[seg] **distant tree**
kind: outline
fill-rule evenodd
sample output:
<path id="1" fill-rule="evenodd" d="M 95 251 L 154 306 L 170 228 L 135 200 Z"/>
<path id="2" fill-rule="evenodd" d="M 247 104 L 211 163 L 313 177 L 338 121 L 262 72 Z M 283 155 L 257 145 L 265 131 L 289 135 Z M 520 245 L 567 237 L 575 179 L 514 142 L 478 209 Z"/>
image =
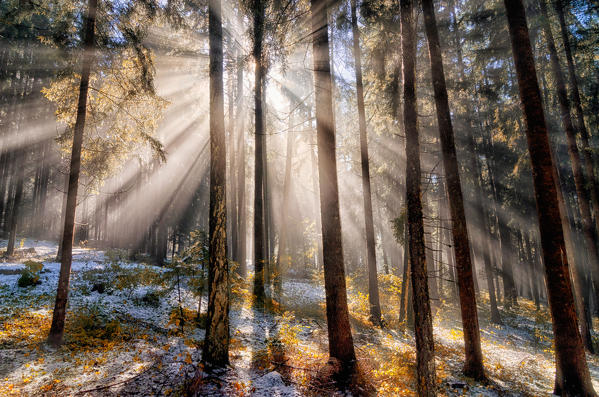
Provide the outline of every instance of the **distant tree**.
<path id="1" fill-rule="evenodd" d="M 428 277 L 425 250 L 423 215 L 421 196 L 421 185 L 420 148 L 417 115 L 417 108 L 415 79 L 416 38 L 413 13 L 413 2 L 409 0 L 400 0 L 404 92 L 404 121 L 406 136 L 406 161 L 407 221 L 409 240 L 409 257 L 412 283 L 414 315 L 414 330 L 416 342 L 417 362 L 418 396 L 436 396 L 436 390 L 433 331 L 428 286 Z"/>
<path id="2" fill-rule="evenodd" d="M 356 0 L 351 0 L 351 19 L 353 39 L 354 65 L 356 80 L 356 88 L 358 112 L 359 123 L 361 172 L 366 239 L 367 254 L 368 282 L 368 286 L 370 310 L 370 316 L 372 323 L 381 324 L 381 312 L 379 296 L 377 273 L 376 250 L 373 215 L 370 173 L 367 130 L 364 100 L 364 93 L 362 77 L 362 65 L 360 45 L 360 34 L 358 26 L 356 7 Z"/>
<path id="3" fill-rule="evenodd" d="M 333 114 L 332 85 L 330 67 L 327 15 L 329 0 L 311 0 L 311 16 L 315 95 L 319 179 L 322 226 L 323 256 L 326 298 L 326 309 L 330 358 L 338 360 L 344 370 L 352 370 L 356 360 L 349 318 L 342 244 L 336 157 L 335 152 L 335 129 L 333 123 Z"/>
<path id="4" fill-rule="evenodd" d="M 557 372 L 554 393 L 558 395 L 573 396 L 595 396 L 586 360 L 583 342 L 579 332 L 567 260 L 560 212 L 553 169 L 553 165 L 546 124 L 527 23 L 524 6 L 521 0 L 504 0 L 522 108 L 526 124 L 526 132 L 532 169 L 546 281 L 548 298 L 553 324 Z"/>

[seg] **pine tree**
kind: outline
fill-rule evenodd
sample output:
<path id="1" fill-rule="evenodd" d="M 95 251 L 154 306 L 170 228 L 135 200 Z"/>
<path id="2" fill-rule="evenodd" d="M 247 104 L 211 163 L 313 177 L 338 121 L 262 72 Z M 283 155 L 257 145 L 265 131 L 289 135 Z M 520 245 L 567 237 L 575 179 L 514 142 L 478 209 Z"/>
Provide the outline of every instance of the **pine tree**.
<path id="1" fill-rule="evenodd" d="M 328 0 L 311 0 L 311 16 L 313 53 L 318 162 L 322 227 L 323 256 L 326 298 L 326 309 L 330 359 L 338 361 L 344 371 L 353 370 L 356 360 L 349 318 L 342 244 L 336 159 L 335 150 L 335 131 L 333 119 L 332 81 L 331 81 L 327 18 Z"/>
<path id="2" fill-rule="evenodd" d="M 209 240 L 208 309 L 206 321 L 206 333 L 202 355 L 202 359 L 208 366 L 223 367 L 229 363 L 229 271 L 227 253 L 226 221 L 226 150 L 224 112 L 223 61 L 223 41 L 221 5 L 221 0 L 209 0 L 210 78 L 210 197 Z"/>
<path id="3" fill-rule="evenodd" d="M 413 13 L 413 4 L 411 0 L 400 0 L 401 23 L 404 93 L 404 121 L 406 136 L 406 160 L 407 164 L 406 177 L 407 203 L 407 222 L 409 233 L 409 256 L 413 296 L 414 320 L 414 329 L 416 342 L 417 360 L 418 395 L 423 396 L 436 396 L 436 391 L 433 331 L 428 286 L 428 277 L 425 251 L 423 218 L 420 181 L 421 177 L 420 160 L 420 148 L 417 115 L 417 108 L 415 84 L 415 62 L 416 38 Z"/>
<path id="4" fill-rule="evenodd" d="M 564 250 L 565 245 L 557 196 L 551 153 L 546 124 L 525 13 L 524 5 L 521 0 L 504 0 L 507 16 L 515 67 L 517 75 L 521 102 L 526 124 L 526 132 L 533 175 L 534 186 L 547 288 L 547 292 L 553 324 L 557 373 L 554 393 L 559 395 L 574 396 L 595 396 L 591 381 L 581 337 L 577 325 L 577 320 L 567 260 Z"/>
<path id="5" fill-rule="evenodd" d="M 358 25 L 356 7 L 356 0 L 351 0 L 351 19 L 353 39 L 353 46 L 355 65 L 356 87 L 359 124 L 361 168 L 361 173 L 364 208 L 365 226 L 367 255 L 368 281 L 368 286 L 370 310 L 370 316 L 372 323 L 381 324 L 381 312 L 378 287 L 376 253 L 372 203 L 370 172 L 368 149 L 368 143 L 366 119 L 364 101 L 364 93 L 362 77 L 362 66 L 360 44 L 360 36 Z"/>
<path id="6" fill-rule="evenodd" d="M 85 15 L 85 23 L 83 45 L 84 49 L 76 119 L 71 156 L 66 205 L 64 216 L 64 228 L 61 245 L 61 263 L 56 298 L 51 327 L 48 338 L 48 342 L 54 345 L 61 344 L 63 338 L 69 287 L 70 273 L 71 269 L 77 196 L 81 165 L 81 153 L 86 117 L 90 73 L 94 59 L 95 24 L 97 7 L 97 0 L 88 0 L 87 11 Z"/>

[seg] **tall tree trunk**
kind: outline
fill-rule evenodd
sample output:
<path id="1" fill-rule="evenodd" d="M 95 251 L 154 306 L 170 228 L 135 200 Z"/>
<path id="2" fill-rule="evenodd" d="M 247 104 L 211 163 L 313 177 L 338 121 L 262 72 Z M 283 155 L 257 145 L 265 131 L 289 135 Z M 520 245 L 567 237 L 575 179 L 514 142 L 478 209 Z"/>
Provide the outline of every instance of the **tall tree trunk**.
<path id="1" fill-rule="evenodd" d="M 206 323 L 206 333 L 202 355 L 202 359 L 208 366 L 223 367 L 229 363 L 229 282 L 227 250 L 226 224 L 226 144 L 224 114 L 223 63 L 223 37 L 221 15 L 221 0 L 209 0 L 210 79 L 210 206 L 209 231 L 208 305 Z"/>
<path id="2" fill-rule="evenodd" d="M 322 227 L 323 257 L 325 278 L 326 308 L 330 357 L 339 360 L 345 369 L 353 368 L 355 363 L 355 355 L 348 311 L 342 243 L 335 145 L 335 132 L 333 121 L 332 80 L 331 82 L 327 18 L 328 0 L 311 0 L 311 12 L 314 73 L 319 178 Z"/>
<path id="3" fill-rule="evenodd" d="M 237 62 L 235 58 L 231 61 L 228 76 L 229 83 L 228 104 L 228 141 L 227 146 L 229 153 L 229 171 L 227 179 L 230 197 L 227 204 L 230 217 L 229 227 L 230 239 L 231 260 L 238 261 L 238 245 L 237 241 L 238 237 L 238 225 L 237 190 L 235 184 L 236 180 L 237 164 L 236 165 L 237 154 L 235 150 L 236 127 L 235 126 L 236 119 L 235 111 L 234 80 L 233 65 Z M 233 53 L 236 53 L 237 49 L 233 49 Z"/>
<path id="4" fill-rule="evenodd" d="M 353 47 L 355 66 L 356 85 L 360 143 L 362 183 L 367 253 L 368 283 L 370 314 L 370 318 L 373 323 L 377 324 L 381 324 L 381 313 L 377 275 L 376 250 L 374 230 L 372 202 L 369 162 L 367 131 L 364 100 L 364 92 L 362 78 L 362 71 L 360 41 L 356 9 L 356 0 L 351 0 L 351 18 L 353 38 Z"/>
<path id="5" fill-rule="evenodd" d="M 419 135 L 417 121 L 417 108 L 415 79 L 416 38 L 413 13 L 413 4 L 411 0 L 401 0 L 401 28 L 403 65 L 404 95 L 404 121 L 406 136 L 406 167 L 407 212 L 409 236 L 409 251 L 413 297 L 415 340 L 416 338 L 418 391 L 419 396 L 436 396 L 436 391 L 433 331 L 428 286 L 428 277 L 425 250 L 423 216 L 420 181 L 421 177 Z"/>
<path id="6" fill-rule="evenodd" d="M 263 84 L 264 72 L 263 45 L 265 10 L 264 0 L 254 0 L 253 9 L 253 41 L 253 54 L 255 65 L 254 101 L 255 131 L 255 169 L 254 210 L 254 297 L 259 305 L 263 303 L 265 297 L 264 282 L 264 269 L 267 258 L 267 252 L 265 232 L 264 171 L 264 151 L 265 135 L 263 111 Z"/>
<path id="7" fill-rule="evenodd" d="M 517 303 L 517 295 L 513 273 L 512 256 L 511 254 L 513 249 L 511 228 L 502 219 L 498 219 L 498 227 L 500 236 L 501 248 L 501 254 L 502 270 L 501 274 L 504 288 L 504 308 L 511 308 L 512 305 Z"/>
<path id="8" fill-rule="evenodd" d="M 500 314 L 497 305 L 495 285 L 493 280 L 494 272 L 490 256 L 490 251 L 492 247 L 490 239 L 490 227 L 486 213 L 485 214 L 482 198 L 483 190 L 482 172 L 475 149 L 474 137 L 469 133 L 468 142 L 468 149 L 471 153 L 470 160 L 470 165 L 473 171 L 476 175 L 475 186 L 478 191 L 475 190 L 476 206 L 479 222 L 485 236 L 481 245 L 483 246 L 483 259 L 490 301 L 491 317 L 491 322 L 497 324 L 502 323 Z"/>
<path id="9" fill-rule="evenodd" d="M 589 266 L 593 273 L 594 279 L 599 281 L 599 254 L 595 232 L 592 222 L 589 199 L 586 188 L 586 182 L 576 142 L 576 132 L 573 125 L 570 113 L 570 106 L 564 77 L 561 68 L 556 47 L 551 29 L 545 0 L 541 0 L 540 3 L 542 24 L 549 51 L 551 65 L 557 89 L 558 99 L 563 127 L 566 134 L 568 151 L 570 157 L 581 218 L 585 243 L 589 257 Z M 586 321 L 580 288 L 581 284 L 579 280 L 575 261 L 571 260 L 572 253 L 569 259 L 571 264 L 570 268 L 573 278 L 574 295 L 577 302 L 579 321 L 586 347 L 591 353 L 593 350 L 592 341 L 586 325 Z M 567 249 L 574 249 L 569 242 L 569 221 L 558 178 L 556 184 L 564 232 L 564 236 Z M 595 292 L 599 297 L 599 291 Z M 558 174 L 556 169 L 556 179 Z"/>
<path id="10" fill-rule="evenodd" d="M 577 79 L 576 70 L 571 48 L 568 28 L 565 19 L 564 0 L 555 0 L 554 5 L 558 17 L 568 68 L 571 96 L 576 114 L 576 118 L 577 122 L 576 126 L 581 138 L 584 166 L 587 179 L 592 182 L 589 186 L 593 208 L 593 215 L 595 222 L 595 232 L 599 234 L 599 189 L 593 165 L 592 149 L 589 140 L 589 134 L 584 121 L 584 116 Z M 599 290 L 599 281 L 595 281 L 595 291 Z M 599 292 L 596 292 L 598 301 L 599 301 Z"/>
<path id="11" fill-rule="evenodd" d="M 467 227 L 454 140 L 454 136 L 449 107 L 439 38 L 432 0 L 423 0 L 422 4 L 426 31 L 428 41 L 434 92 L 446 180 L 447 191 L 452 223 L 452 231 L 455 250 L 456 264 L 465 347 L 465 362 L 463 371 L 465 375 L 481 380 L 485 378 L 480 340 L 477 309 Z"/>
<path id="12" fill-rule="evenodd" d="M 314 211 L 316 227 L 316 233 L 322 230 L 322 221 L 319 212 L 320 211 L 319 194 L 318 167 L 314 149 L 315 144 L 314 139 L 315 134 L 311 134 L 310 144 L 309 142 L 310 150 L 311 172 L 312 186 L 314 193 Z M 323 266 L 323 249 L 321 236 L 317 236 L 317 244 L 315 258 L 315 264 L 317 269 L 320 270 Z M 310 113 L 308 119 L 312 119 Z"/>
<path id="13" fill-rule="evenodd" d="M 237 184 L 237 194 L 238 224 L 237 231 L 238 235 L 237 239 L 238 247 L 237 252 L 238 252 L 239 272 L 242 277 L 245 277 L 247 273 L 246 260 L 246 211 L 245 190 L 246 166 L 245 125 L 246 110 L 243 95 L 243 58 L 238 55 L 237 64 L 237 96 L 236 113 L 238 133 L 238 140 L 237 149 L 239 165 Z"/>
<path id="14" fill-rule="evenodd" d="M 47 341 L 55 346 L 61 344 L 64 332 L 64 328 L 69 288 L 69 283 L 72 259 L 72 252 L 78 187 L 81 163 L 81 153 L 85 124 L 90 72 L 94 57 L 95 24 L 97 5 L 97 0 L 88 0 L 88 5 L 85 22 L 83 45 L 84 50 L 76 118 L 71 156 L 66 208 L 64 215 L 64 226 L 61 250 L 61 263 L 56 298 L 51 327 Z"/>
<path id="15" fill-rule="evenodd" d="M 407 217 L 406 220 L 406 224 L 404 227 L 404 241 L 403 264 L 402 287 L 400 299 L 400 306 L 399 323 L 406 321 L 407 324 L 407 315 L 408 307 L 410 303 L 409 296 L 411 273 L 409 257 L 409 232 L 407 224 Z"/>
<path id="16" fill-rule="evenodd" d="M 525 117 L 527 138 L 531 161 L 541 240 L 549 305 L 552 316 L 557 368 L 555 393 L 570 396 L 580 395 L 587 396 L 595 396 L 588 369 L 582 340 L 577 325 L 577 318 L 565 250 L 565 245 L 553 170 L 554 165 L 552 160 L 546 124 L 529 36 L 524 7 L 521 0 L 504 0 L 507 13 L 508 23 L 523 112 Z"/>
<path id="17" fill-rule="evenodd" d="M 491 245 L 490 226 L 484 210 L 482 199 L 484 190 L 483 189 L 482 171 L 475 148 L 474 133 L 472 126 L 472 119 L 469 112 L 465 113 L 465 125 L 469 130 L 467 140 L 471 172 L 473 172 L 474 184 L 474 191 L 477 213 L 480 226 L 485 237 L 483 242 L 483 259 L 485 270 L 490 301 L 491 317 L 491 322 L 501 325 L 501 318 L 497 306 L 496 293 L 493 279 L 494 275 L 493 266 L 491 263 L 490 253 Z M 457 19 L 457 14 L 455 6 L 455 2 L 452 0 L 449 3 L 452 25 L 456 38 L 455 44 L 457 49 L 458 67 L 460 78 L 464 83 L 465 80 L 464 72 L 465 68 L 461 48 L 461 37 Z M 488 247 L 484 247 L 485 241 Z"/>
<path id="18" fill-rule="evenodd" d="M 281 272 L 281 257 L 288 258 L 286 251 L 288 247 L 287 240 L 287 226 L 288 219 L 287 215 L 289 211 L 289 204 L 291 188 L 291 173 L 295 135 L 293 131 L 293 109 L 291 99 L 290 100 L 290 108 L 288 126 L 286 148 L 286 156 L 285 171 L 283 185 L 283 200 L 281 208 L 280 220 L 281 224 L 279 235 L 279 244 L 274 275 L 274 295 L 280 299 L 280 294 L 282 285 Z M 286 259 L 285 259 L 287 266 L 290 262 Z"/>
<path id="19" fill-rule="evenodd" d="M 16 240 L 17 229 L 23 193 L 24 175 L 24 170 L 25 150 L 18 148 L 14 156 L 16 167 L 16 172 L 14 176 L 15 189 L 14 198 L 13 197 L 9 223 L 9 237 L 7 245 L 6 255 L 11 257 L 14 253 L 14 249 Z"/>

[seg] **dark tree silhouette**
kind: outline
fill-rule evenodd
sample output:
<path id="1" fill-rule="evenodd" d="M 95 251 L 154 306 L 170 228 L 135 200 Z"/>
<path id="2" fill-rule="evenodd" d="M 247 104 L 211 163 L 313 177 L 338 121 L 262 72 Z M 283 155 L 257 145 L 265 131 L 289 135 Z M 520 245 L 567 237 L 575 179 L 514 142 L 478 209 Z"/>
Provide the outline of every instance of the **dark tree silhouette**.
<path id="1" fill-rule="evenodd" d="M 364 91 L 362 77 L 362 66 L 360 44 L 360 36 L 358 25 L 356 7 L 356 0 L 351 0 L 351 17 L 353 40 L 353 48 L 355 64 L 356 85 L 360 143 L 362 182 L 365 224 L 367 255 L 368 281 L 368 286 L 370 310 L 370 317 L 372 322 L 378 324 L 381 322 L 381 312 L 378 287 L 377 272 L 376 251 L 373 216 L 371 186 L 369 162 L 367 130 L 364 100 Z"/>
<path id="2" fill-rule="evenodd" d="M 553 164 L 545 119 L 526 18 L 524 6 L 521 0 L 504 0 L 506 10 L 514 60 L 518 81 L 521 102 L 526 124 L 526 132 L 532 168 L 542 250 L 547 286 L 547 292 L 553 324 L 557 370 L 554 394 L 570 396 L 595 396 L 587 364 L 582 340 L 577 325 L 577 319 L 571 285 L 560 213 L 553 168 Z"/>
<path id="3" fill-rule="evenodd" d="M 434 93 L 446 179 L 447 192 L 451 216 L 458 285 L 465 346 L 465 355 L 464 374 L 479 380 L 485 379 L 484 372 L 473 276 L 469 242 L 457 159 L 446 85 L 439 38 L 432 0 L 423 0 L 422 3 L 426 33 L 428 41 Z"/>
<path id="4" fill-rule="evenodd" d="M 83 46 L 84 50 L 76 118 L 71 156 L 70 167 L 63 233 L 61 247 L 61 265 L 52 322 L 47 342 L 56 345 L 60 344 L 63 338 L 67 303 L 69 290 L 69 284 L 72 259 L 72 254 L 77 196 L 81 164 L 81 152 L 86 119 L 90 71 L 94 60 L 95 23 L 97 7 L 97 0 L 89 0 L 85 17 L 85 22 Z"/>
<path id="5" fill-rule="evenodd" d="M 414 320 L 414 329 L 416 342 L 417 362 L 418 394 L 422 396 L 434 396 L 436 385 L 433 332 L 428 286 L 428 278 L 424 238 L 424 230 L 420 180 L 421 176 L 420 161 L 420 147 L 417 120 L 417 106 L 415 84 L 415 62 L 416 38 L 413 13 L 413 4 L 411 0 L 400 0 L 404 91 L 404 121 L 406 136 L 406 160 L 407 164 L 406 177 L 408 233 L 409 237 L 409 256 L 413 296 Z"/>
<path id="6" fill-rule="evenodd" d="M 265 0 L 254 0 L 253 5 L 253 56 L 255 64 L 254 103 L 255 129 L 255 177 L 254 202 L 254 295 L 258 304 L 262 304 L 265 298 L 264 283 L 264 267 L 266 263 L 267 257 L 265 222 L 265 136 L 263 106 L 263 90 L 264 68 L 263 49 L 265 9 Z"/>
<path id="7" fill-rule="evenodd" d="M 226 150 L 224 112 L 223 73 L 223 34 L 221 18 L 221 0 L 209 0 L 210 80 L 210 203 L 209 226 L 209 266 L 208 283 L 209 291 L 206 324 L 206 333 L 202 355 L 202 359 L 208 366 L 223 367 L 229 363 L 229 271 L 227 253 L 226 221 Z"/>
<path id="8" fill-rule="evenodd" d="M 344 370 L 349 370 L 355 365 L 355 354 L 348 312 L 345 275 L 341 233 L 337 171 L 335 152 L 335 131 L 333 123 L 333 107 L 328 35 L 327 10 L 328 0 L 311 0 L 311 15 L 313 50 L 316 119 L 317 133 L 318 162 L 323 249 L 323 256 L 326 298 L 326 309 L 330 358 L 339 361 Z"/>

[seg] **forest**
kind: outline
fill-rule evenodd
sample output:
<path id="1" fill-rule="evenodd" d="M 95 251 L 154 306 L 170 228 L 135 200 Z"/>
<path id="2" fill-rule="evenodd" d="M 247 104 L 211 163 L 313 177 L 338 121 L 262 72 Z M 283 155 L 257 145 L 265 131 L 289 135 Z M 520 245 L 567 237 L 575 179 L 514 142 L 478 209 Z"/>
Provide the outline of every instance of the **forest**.
<path id="1" fill-rule="evenodd" d="M 0 396 L 34 396 L 596 396 L 599 385 L 599 3 L 590 0 L 5 0 L 0 2 Z"/>

